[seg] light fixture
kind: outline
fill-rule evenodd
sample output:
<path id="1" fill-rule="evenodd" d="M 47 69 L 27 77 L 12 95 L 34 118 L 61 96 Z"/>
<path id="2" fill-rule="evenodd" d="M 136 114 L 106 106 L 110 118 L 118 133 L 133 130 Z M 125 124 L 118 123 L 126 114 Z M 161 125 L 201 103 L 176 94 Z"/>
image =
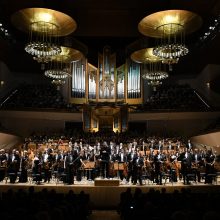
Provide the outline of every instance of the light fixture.
<path id="1" fill-rule="evenodd" d="M 141 20 L 138 26 L 139 31 L 144 35 L 157 38 L 156 46 L 153 50 L 154 55 L 161 59 L 162 63 L 169 65 L 169 70 L 172 71 L 172 65 L 177 63 L 181 57 L 186 55 L 189 51 L 185 44 L 185 34 L 188 33 L 188 34 L 194 31 L 200 27 L 202 23 L 201 17 L 194 13 L 189 11 L 183 10 L 169 10 L 165 11 L 162 11 L 151 14 Z"/>
<path id="2" fill-rule="evenodd" d="M 162 81 L 168 77 L 169 76 L 167 72 L 166 71 L 165 65 L 161 62 L 161 59 L 154 55 L 153 54 L 153 48 L 143 48 L 145 49 L 138 50 L 134 52 L 131 54 L 131 58 L 134 62 L 141 63 L 142 65 L 142 78 L 147 80 L 149 85 L 153 86 L 153 88 L 162 84 Z"/>
<path id="3" fill-rule="evenodd" d="M 64 80 L 72 75 L 70 75 L 71 67 L 70 69 L 70 64 L 72 61 L 81 60 L 83 56 L 83 54 L 78 50 L 71 48 L 62 46 L 61 49 L 62 52 L 58 55 L 51 57 L 51 61 L 48 64 L 47 68 L 44 73 L 46 77 L 48 77 L 52 79 L 52 80 L 56 80 L 54 82 L 54 84 L 60 83 L 62 85 Z"/>
<path id="4" fill-rule="evenodd" d="M 50 82 L 53 84 L 57 86 L 64 85 L 65 84 L 65 80 L 58 79 L 54 79 Z"/>
<path id="5" fill-rule="evenodd" d="M 61 48 L 59 44 L 59 37 L 68 35 L 74 31 L 77 26 L 75 21 L 69 16 L 61 12 L 45 8 L 27 8 L 19 11 L 12 15 L 12 23 L 19 29 L 29 33 L 29 41 L 25 47 L 25 51 L 33 56 L 33 59 L 42 64 L 41 67 L 43 70 L 45 67 L 45 63 L 48 63 L 51 59 L 52 56 L 55 56 L 61 53 Z"/>

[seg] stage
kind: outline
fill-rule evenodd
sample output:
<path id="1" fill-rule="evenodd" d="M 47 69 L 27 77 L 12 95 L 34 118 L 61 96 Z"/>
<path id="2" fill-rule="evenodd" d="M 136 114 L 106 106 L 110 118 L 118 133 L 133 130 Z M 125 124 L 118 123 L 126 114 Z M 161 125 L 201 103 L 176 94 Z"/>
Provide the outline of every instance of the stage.
<path id="1" fill-rule="evenodd" d="M 28 190 L 30 186 L 33 186 L 36 192 L 40 191 L 45 188 L 49 190 L 54 190 L 58 193 L 66 193 L 70 190 L 73 190 L 76 195 L 82 191 L 90 195 L 91 207 L 94 209 L 112 209 L 116 208 L 119 203 L 120 199 L 120 194 L 126 191 L 127 188 L 131 188 L 132 192 L 134 192 L 136 188 L 140 188 L 144 194 L 148 192 L 148 191 L 152 189 L 161 191 L 162 188 L 165 188 L 167 193 L 171 193 L 175 190 L 181 191 L 183 189 L 190 189 L 194 193 L 213 193 L 220 190 L 220 182 L 217 181 L 212 184 L 205 184 L 204 182 L 200 183 L 191 182 L 190 185 L 184 185 L 182 182 L 168 183 L 161 185 L 157 185 L 154 183 L 148 182 L 146 181 L 142 186 L 138 185 L 132 185 L 131 183 L 127 184 L 123 181 L 119 181 L 118 179 L 109 180 L 107 179 L 100 179 L 100 181 L 104 181 L 105 186 L 95 186 L 95 181 L 83 180 L 79 182 L 75 181 L 73 185 L 65 185 L 61 182 L 59 183 L 55 182 L 47 183 L 42 183 L 38 185 L 34 183 L 16 183 L 14 184 L 2 182 L 0 184 L 0 193 L 8 191 L 9 189 L 13 189 L 15 191 L 22 189 L 26 191 Z M 112 183 L 116 184 L 118 180 L 119 182 L 119 186 L 111 186 Z"/>

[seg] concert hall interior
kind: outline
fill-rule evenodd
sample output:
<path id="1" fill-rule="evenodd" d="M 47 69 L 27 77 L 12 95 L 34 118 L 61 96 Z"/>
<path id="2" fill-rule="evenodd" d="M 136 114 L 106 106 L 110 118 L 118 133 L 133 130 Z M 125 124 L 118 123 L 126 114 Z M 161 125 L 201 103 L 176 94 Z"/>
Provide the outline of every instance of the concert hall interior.
<path id="1" fill-rule="evenodd" d="M 175 0 L 122 0 L 118 1 L 110 0 L 50 0 L 0 0 L 0 204 L 0 217 L 10 219 L 17 217 L 40 219 L 60 219 L 69 218 L 91 220 L 97 219 L 126 220 L 137 218 L 158 219 L 192 219 L 196 220 L 219 219 L 220 213 L 218 205 L 220 182 L 220 63 L 219 55 L 220 47 L 220 0 L 193 0 L 189 1 Z"/>

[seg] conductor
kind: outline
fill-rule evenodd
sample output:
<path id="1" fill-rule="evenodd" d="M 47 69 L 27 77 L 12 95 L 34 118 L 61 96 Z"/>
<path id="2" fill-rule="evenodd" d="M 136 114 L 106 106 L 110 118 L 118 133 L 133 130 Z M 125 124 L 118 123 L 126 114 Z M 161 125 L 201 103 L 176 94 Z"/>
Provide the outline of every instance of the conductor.
<path id="1" fill-rule="evenodd" d="M 100 159 L 101 171 L 100 169 L 101 173 L 101 177 L 104 178 L 109 178 L 109 165 L 110 153 L 110 149 L 107 144 L 108 143 L 104 142 L 102 148 L 101 146 L 100 155 Z"/>

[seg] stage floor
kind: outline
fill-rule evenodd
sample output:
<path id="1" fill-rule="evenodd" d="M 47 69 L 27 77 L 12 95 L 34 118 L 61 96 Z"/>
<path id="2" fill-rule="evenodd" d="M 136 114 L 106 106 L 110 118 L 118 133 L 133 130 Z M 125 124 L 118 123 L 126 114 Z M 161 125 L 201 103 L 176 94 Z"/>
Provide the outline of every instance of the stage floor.
<path id="1" fill-rule="evenodd" d="M 120 199 L 120 194 L 126 191 L 127 188 L 131 188 L 132 192 L 134 192 L 136 188 L 140 188 L 144 194 L 148 192 L 148 191 L 152 189 L 161 191 L 164 187 L 167 193 L 171 193 L 175 190 L 181 191 L 183 189 L 190 189 L 192 193 L 200 193 L 215 192 L 220 189 L 220 181 L 216 181 L 211 184 L 206 184 L 203 182 L 200 183 L 192 182 L 188 185 L 184 185 L 182 181 L 172 183 L 170 182 L 163 182 L 163 185 L 157 185 L 149 181 L 145 181 L 141 187 L 139 184 L 133 185 L 130 182 L 129 184 L 124 181 L 119 181 L 119 186 L 110 186 L 111 182 L 108 186 L 95 186 L 94 181 L 89 181 L 84 179 L 79 182 L 75 180 L 73 185 L 66 185 L 61 182 L 52 181 L 49 183 L 42 183 L 39 185 L 35 184 L 35 182 L 23 183 L 14 183 L 14 184 L 4 181 L 0 183 L 0 193 L 8 191 L 9 189 L 13 189 L 15 191 L 20 190 L 18 189 L 28 190 L 30 186 L 33 186 L 36 192 L 40 191 L 45 188 L 49 190 L 54 190 L 58 193 L 66 193 L 70 190 L 72 190 L 77 194 L 83 191 L 89 194 L 91 202 L 91 207 L 94 209 L 116 208 L 118 206 Z M 112 180 L 104 179 L 107 182 Z M 117 178 L 113 180 L 118 180 Z"/>

